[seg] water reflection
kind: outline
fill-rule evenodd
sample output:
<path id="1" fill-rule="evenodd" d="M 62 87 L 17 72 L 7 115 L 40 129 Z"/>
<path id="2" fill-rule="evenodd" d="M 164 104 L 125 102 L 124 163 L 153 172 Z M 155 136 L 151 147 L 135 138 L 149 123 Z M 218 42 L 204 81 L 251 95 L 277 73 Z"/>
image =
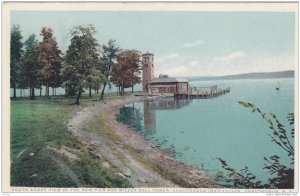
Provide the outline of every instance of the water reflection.
<path id="1" fill-rule="evenodd" d="M 145 100 L 143 105 L 144 113 L 144 127 L 145 131 L 144 131 L 146 135 L 152 135 L 156 133 L 156 114 L 155 110 L 151 109 L 151 101 L 147 100 Z"/>
<path id="2" fill-rule="evenodd" d="M 117 114 L 117 118 L 119 122 L 122 122 L 127 124 L 134 128 L 138 131 L 142 133 L 147 139 L 150 139 L 152 135 L 156 134 L 156 110 L 172 110 L 179 109 L 185 106 L 188 106 L 192 100 L 186 99 L 176 99 L 172 97 L 167 98 L 157 99 L 152 99 L 146 100 L 142 102 L 134 102 L 126 105 L 121 108 L 119 114 Z"/>
<path id="3" fill-rule="evenodd" d="M 147 104 L 147 108 L 148 108 L 151 110 L 166 110 L 179 109 L 185 106 L 188 106 L 189 104 L 192 100 L 190 99 L 176 99 L 172 97 L 168 97 L 168 98 L 159 99 L 145 100 L 144 103 Z"/>

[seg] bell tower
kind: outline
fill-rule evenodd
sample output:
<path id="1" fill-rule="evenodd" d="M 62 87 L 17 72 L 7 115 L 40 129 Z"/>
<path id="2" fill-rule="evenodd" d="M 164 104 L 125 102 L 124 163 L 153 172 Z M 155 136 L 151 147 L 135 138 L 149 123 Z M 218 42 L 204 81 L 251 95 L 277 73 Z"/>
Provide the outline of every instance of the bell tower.
<path id="1" fill-rule="evenodd" d="M 147 50 L 147 53 L 142 54 L 142 58 L 143 72 L 143 91 L 149 92 L 148 91 L 148 83 L 152 80 L 154 79 L 154 71 L 153 58 L 154 56 L 151 52 L 150 54 Z"/>

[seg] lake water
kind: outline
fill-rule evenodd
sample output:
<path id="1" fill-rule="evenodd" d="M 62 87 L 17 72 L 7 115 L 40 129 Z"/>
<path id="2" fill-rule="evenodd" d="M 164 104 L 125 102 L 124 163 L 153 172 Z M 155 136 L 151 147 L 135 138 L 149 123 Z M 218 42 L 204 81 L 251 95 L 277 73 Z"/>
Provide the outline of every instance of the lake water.
<path id="1" fill-rule="evenodd" d="M 112 84 L 110 89 L 108 86 L 106 86 L 105 93 L 111 93 L 118 92 L 118 88 L 114 85 L 113 86 Z M 56 95 L 65 95 L 65 89 L 60 87 L 56 89 Z M 136 84 L 138 85 L 134 85 L 134 91 L 141 91 L 142 89 L 142 85 L 140 84 Z M 22 96 L 28 97 L 29 95 L 29 89 L 23 89 Z M 35 88 L 35 96 L 39 96 L 40 94 L 40 89 Z M 21 96 L 21 91 L 22 90 L 18 89 L 16 91 L 16 96 L 19 97 Z M 42 95 L 45 95 L 46 87 L 44 86 L 42 86 Z M 13 97 L 13 88 L 10 88 L 10 97 Z M 127 88 L 126 87 L 125 92 L 131 92 L 131 88 Z M 89 92 L 89 90 L 87 89 L 84 90 L 86 91 L 82 94 L 88 94 Z M 49 92 L 51 96 L 52 94 L 52 88 L 50 88 Z M 101 93 L 101 89 L 102 90 L 100 87 L 99 93 Z M 94 93 L 94 90 L 92 90 L 92 93 Z"/>
<path id="2" fill-rule="evenodd" d="M 258 180 L 266 182 L 269 176 L 268 171 L 263 169 L 265 161 L 263 157 L 269 157 L 275 154 L 281 157 L 287 157 L 285 152 L 280 147 L 273 143 L 268 135 L 271 131 L 267 122 L 262 119 L 259 113 L 252 113 L 250 109 L 242 106 L 237 101 L 241 101 L 253 103 L 263 111 L 268 113 L 270 112 L 274 113 L 282 124 L 287 125 L 286 129 L 289 133 L 291 128 L 287 120 L 287 114 L 294 111 L 294 79 L 280 79 L 280 91 L 276 91 L 277 79 L 262 79 L 252 80 L 225 80 L 195 81 L 191 82 L 191 86 L 203 86 L 218 85 L 218 87 L 230 87 L 231 92 L 227 94 L 211 99 L 175 100 L 172 98 L 167 98 L 156 100 L 131 103 L 120 109 L 119 120 L 132 125 L 149 140 L 165 149 L 171 149 L 175 151 L 175 158 L 182 162 L 196 166 L 205 170 L 209 175 L 213 177 L 222 170 L 219 161 L 215 159 L 219 157 L 225 160 L 232 168 L 239 169 L 243 169 L 246 165 L 256 175 Z M 282 158 L 282 162 L 290 167 L 290 160 L 286 158 Z"/>

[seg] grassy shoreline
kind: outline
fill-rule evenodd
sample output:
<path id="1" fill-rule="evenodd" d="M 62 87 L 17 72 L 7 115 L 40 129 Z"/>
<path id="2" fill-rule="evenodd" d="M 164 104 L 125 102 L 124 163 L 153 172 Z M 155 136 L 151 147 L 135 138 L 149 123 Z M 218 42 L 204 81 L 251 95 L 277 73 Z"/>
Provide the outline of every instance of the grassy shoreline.
<path id="1" fill-rule="evenodd" d="M 88 98 L 82 98 L 80 106 L 70 104 L 74 102 L 74 98 L 54 97 L 56 98 L 31 100 L 21 99 L 11 101 L 11 130 L 10 134 L 11 144 L 11 186 L 46 187 L 131 187 L 128 181 L 118 176 L 114 172 L 101 167 L 97 158 L 93 157 L 89 153 L 75 137 L 68 131 L 67 122 L 75 113 L 83 108 L 92 104 L 93 100 L 98 100 L 98 97 Z M 78 157 L 73 159 L 69 157 Z M 71 156 L 65 156 L 66 154 Z"/>
<path id="2" fill-rule="evenodd" d="M 124 104 L 133 99 L 128 96 L 121 96 L 111 95 L 106 97 L 105 102 L 93 102 L 99 99 L 98 97 L 89 98 L 85 96 L 81 101 L 81 106 L 69 105 L 74 102 L 74 98 L 67 98 L 61 97 L 44 100 L 42 99 L 33 101 L 27 100 L 19 100 L 11 101 L 11 158 L 12 162 L 11 177 L 11 186 L 52 187 L 102 187 L 111 188 L 140 187 L 136 183 L 136 177 L 141 176 L 141 174 L 129 179 L 120 174 L 120 168 L 127 168 L 135 173 L 137 172 L 135 167 L 129 164 L 131 161 L 127 159 L 131 156 L 132 161 L 136 161 L 146 170 L 151 173 L 156 173 L 158 179 L 162 180 L 170 186 L 169 182 L 174 186 L 178 186 L 187 188 L 198 187 L 203 182 L 204 187 L 216 187 L 208 178 L 199 176 L 195 168 L 178 163 L 169 159 L 167 153 L 153 148 L 150 142 L 144 143 L 142 138 L 137 138 L 125 141 L 127 137 L 126 133 L 136 133 L 125 125 L 121 125 L 115 121 L 115 116 L 120 104 Z M 96 138 L 110 150 L 101 154 L 101 145 L 96 147 L 93 142 Z M 137 148 L 132 146 L 132 142 L 136 141 L 135 139 L 139 140 L 139 147 Z M 96 134 L 99 136 L 87 140 L 85 136 Z M 116 158 L 121 161 L 116 166 L 112 161 Z M 151 179 L 153 187 L 161 186 Z M 76 130 L 81 130 L 81 137 L 76 134 Z M 95 112 L 95 108 L 100 114 L 93 114 L 90 110 Z M 120 129 L 126 132 L 124 135 L 120 134 Z M 194 175 L 189 175 L 187 171 L 193 171 Z M 75 126 L 71 122 L 81 122 Z M 145 152 L 141 153 L 145 148 L 150 149 Z M 105 106 L 110 109 L 100 109 Z M 143 173 L 143 170 L 138 170 L 139 172 Z M 153 155 L 156 157 L 154 161 Z M 108 163 L 109 167 L 105 167 Z M 173 169 L 169 170 L 171 166 Z"/>

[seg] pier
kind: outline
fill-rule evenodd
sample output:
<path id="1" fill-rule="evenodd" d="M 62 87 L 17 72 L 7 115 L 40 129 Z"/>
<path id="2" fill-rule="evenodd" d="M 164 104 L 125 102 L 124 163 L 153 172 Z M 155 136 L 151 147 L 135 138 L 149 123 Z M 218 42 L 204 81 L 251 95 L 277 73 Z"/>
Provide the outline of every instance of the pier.
<path id="1" fill-rule="evenodd" d="M 217 85 L 213 85 L 215 86 L 203 87 L 191 87 L 190 85 L 189 91 L 185 93 L 178 93 L 174 94 L 174 97 L 179 98 L 184 98 L 201 99 L 206 99 L 220 96 L 230 92 L 230 87 L 224 88 L 218 88 Z"/>

